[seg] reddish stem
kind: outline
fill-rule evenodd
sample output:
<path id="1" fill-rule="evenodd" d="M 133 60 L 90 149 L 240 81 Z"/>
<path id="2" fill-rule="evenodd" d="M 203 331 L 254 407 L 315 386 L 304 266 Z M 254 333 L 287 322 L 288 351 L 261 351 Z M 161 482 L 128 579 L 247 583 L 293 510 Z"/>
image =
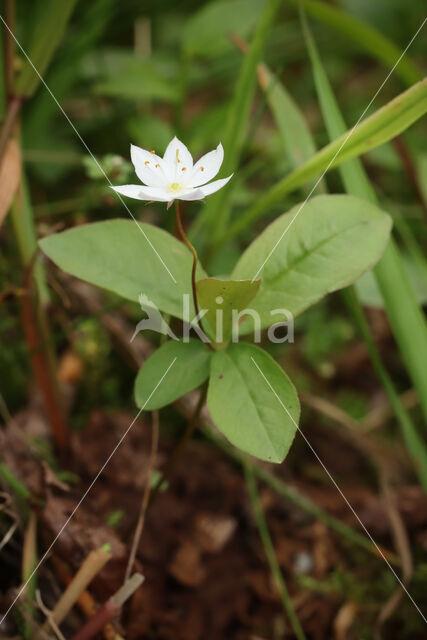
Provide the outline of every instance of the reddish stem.
<path id="1" fill-rule="evenodd" d="M 35 306 L 32 299 L 31 286 L 31 281 L 32 263 L 26 270 L 24 285 L 26 292 L 20 299 L 21 313 L 22 323 L 25 335 L 30 358 L 36 381 L 42 395 L 47 414 L 52 427 L 54 442 L 60 454 L 64 453 L 67 447 L 69 434 L 65 419 L 60 404 L 57 391 L 50 374 L 50 366 L 45 348 L 38 329 L 39 325 L 38 320 L 34 311 Z"/>
<path id="2" fill-rule="evenodd" d="M 90 640 L 106 626 L 120 611 L 120 607 L 110 598 L 84 625 L 70 640 Z"/>

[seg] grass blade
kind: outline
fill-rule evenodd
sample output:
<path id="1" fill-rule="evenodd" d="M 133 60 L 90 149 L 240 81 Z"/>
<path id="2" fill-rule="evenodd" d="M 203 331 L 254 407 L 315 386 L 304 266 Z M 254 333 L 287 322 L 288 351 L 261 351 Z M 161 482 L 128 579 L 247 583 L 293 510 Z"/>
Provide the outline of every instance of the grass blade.
<path id="1" fill-rule="evenodd" d="M 353 41 L 357 46 L 375 59 L 391 69 L 402 55 L 402 50 L 389 39 L 373 27 L 335 7 L 317 0 L 301 0 L 307 14 L 327 25 L 341 34 L 347 39 Z M 410 86 L 421 80 L 424 74 L 408 56 L 403 56 L 394 73 L 403 81 L 406 86 Z M 298 0 L 291 0 L 294 5 L 298 5 Z"/>
<path id="2" fill-rule="evenodd" d="M 402 403 L 392 380 L 384 366 L 373 339 L 361 305 L 354 287 L 348 287 L 342 294 L 357 327 L 364 341 L 377 374 L 390 400 L 391 405 L 400 425 L 407 448 L 415 463 L 415 468 L 422 486 L 427 490 L 427 451 L 423 442 L 418 434 L 409 414 Z M 280 119 L 290 119 L 292 132 L 284 132 L 289 157 L 295 168 L 316 153 L 316 148 L 309 129 L 297 105 L 292 101 L 286 100 L 287 94 L 285 89 L 280 83 L 276 82 L 273 88 L 275 92 L 269 104 L 278 125 Z M 265 65 L 258 65 L 258 79 L 263 89 L 267 91 L 273 77 Z M 363 169 L 357 161 L 343 166 L 350 178 L 358 179 Z"/>
<path id="3" fill-rule="evenodd" d="M 374 273 L 384 299 L 386 310 L 399 348 L 420 398 L 420 404 L 427 419 L 427 370 L 425 366 L 427 359 L 427 331 L 424 319 L 395 242 L 391 239 L 379 263 L 374 268 Z M 333 137 L 341 134 L 346 126 L 335 99 L 312 37 L 303 18 L 304 31 L 309 52 L 312 63 L 316 86 L 329 136 Z M 375 203 L 378 199 L 365 173 L 362 164 L 357 158 L 339 169 L 347 192 Z"/>
<path id="4" fill-rule="evenodd" d="M 293 606 L 292 601 L 284 580 L 282 572 L 277 559 L 274 547 L 259 497 L 253 470 L 251 463 L 247 462 L 245 466 L 245 472 L 247 487 L 259 533 L 269 565 L 271 573 L 274 579 L 285 611 L 288 617 L 291 626 L 297 640 L 306 640 L 306 637 Z"/>
<path id="5" fill-rule="evenodd" d="M 260 217 L 269 209 L 278 203 L 287 194 L 299 188 L 314 177 L 366 152 L 388 141 L 406 129 L 427 112 L 427 79 L 424 79 L 392 100 L 386 105 L 351 129 L 347 131 L 340 128 L 341 134 L 332 142 L 319 151 L 309 160 L 281 180 L 256 201 L 253 206 L 234 223 L 224 237 L 229 239 L 240 234 L 247 226 Z"/>
<path id="6" fill-rule="evenodd" d="M 43 3 L 43 8 L 38 13 L 39 18 L 33 26 L 31 42 L 25 47 L 29 58 L 42 77 L 63 37 L 69 19 L 76 4 L 77 0 L 51 0 Z M 39 84 L 40 80 L 29 60 L 25 59 L 21 71 L 16 80 L 15 93 L 20 96 L 28 97 L 34 94 Z"/>

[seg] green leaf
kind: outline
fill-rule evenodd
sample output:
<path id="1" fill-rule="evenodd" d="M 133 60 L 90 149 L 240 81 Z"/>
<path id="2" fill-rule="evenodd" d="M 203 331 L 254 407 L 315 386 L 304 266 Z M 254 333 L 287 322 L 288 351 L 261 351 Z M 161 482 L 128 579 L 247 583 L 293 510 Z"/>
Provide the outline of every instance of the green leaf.
<path id="1" fill-rule="evenodd" d="M 150 356 L 139 370 L 135 383 L 135 397 L 137 405 L 147 410 L 159 409 L 173 402 L 185 394 L 200 386 L 209 376 L 211 353 L 206 345 L 197 339 L 190 339 L 186 342 L 173 340 L 165 343 Z M 164 382 L 160 384 L 153 394 L 153 390 L 172 362 L 174 363 L 168 372 Z"/>
<path id="2" fill-rule="evenodd" d="M 208 313 L 204 316 L 203 323 L 208 322 L 209 334 L 219 344 L 226 342 L 231 337 L 233 326 L 233 312 L 238 313 L 245 309 L 258 292 L 262 280 L 223 280 L 216 278 L 207 278 L 198 281 L 196 284 L 198 301 L 200 309 L 206 309 Z"/>
<path id="3" fill-rule="evenodd" d="M 285 373 L 269 354 L 254 345 L 246 343 L 230 344 L 226 351 L 218 351 L 212 356 L 210 377 L 207 401 L 209 411 L 217 427 L 233 445 L 250 454 L 267 461 L 280 463 L 284 460 L 292 443 L 297 428 L 300 411 L 299 401 L 295 388 Z"/>
<path id="4" fill-rule="evenodd" d="M 425 322 L 396 244 L 392 237 L 381 259 L 377 264 L 374 271 L 400 351 L 418 391 L 424 414 L 427 418 L 427 380 L 425 364 L 427 357 L 427 335 Z M 350 299 L 355 297 L 354 291 L 348 294 L 348 303 L 366 343 L 369 352 L 389 397 L 399 422 L 406 445 L 415 462 L 415 467 L 423 487 L 427 488 L 427 452 L 424 444 L 402 404 L 376 350 L 361 309 Z M 305 38 L 312 64 L 315 80 L 324 118 L 330 137 L 335 137 L 345 130 L 346 125 L 334 95 L 303 12 L 301 12 Z M 359 159 L 354 159 L 340 167 L 340 173 L 347 192 L 363 198 L 367 201 L 376 203 L 377 199 L 376 194 L 366 175 L 362 164 Z"/>
<path id="5" fill-rule="evenodd" d="M 76 4 L 76 0 L 50 0 L 42 4 L 32 28 L 32 38 L 26 49 L 28 55 L 17 78 L 15 89 L 15 94 L 28 97 L 34 94 L 54 54 L 62 39 L 69 20 Z M 37 74 L 33 68 L 37 69 Z"/>
<path id="6" fill-rule="evenodd" d="M 247 36 L 256 25 L 266 0 L 224 0 L 219 2 L 211 2 L 200 9 L 188 20 L 182 34 L 183 51 L 188 55 L 198 55 L 205 58 L 219 55 L 230 50 L 232 46 L 229 36 L 230 32 L 237 33 L 242 36 Z"/>
<path id="7" fill-rule="evenodd" d="M 266 65 L 260 64 L 258 67 L 258 79 L 260 86 L 265 93 L 266 97 L 268 103 L 282 138 L 287 156 L 290 160 L 292 167 L 296 168 L 316 154 L 316 148 L 310 130 L 300 109 L 278 78 L 276 78 Z"/>
<path id="8" fill-rule="evenodd" d="M 357 279 L 379 259 L 388 240 L 391 227 L 391 218 L 377 207 L 351 196 L 339 195 L 323 195 L 316 197 L 302 205 L 298 205 L 274 221 L 246 250 L 233 271 L 232 277 L 241 279 L 262 276 L 260 291 L 251 304 L 252 308 L 260 314 L 262 328 L 290 317 L 285 313 L 272 315 L 271 310 L 286 309 L 295 316 L 328 293 L 347 286 Z M 249 317 L 243 322 L 241 331 L 245 333 L 252 330 L 253 320 Z"/>
<path id="9" fill-rule="evenodd" d="M 348 40 L 353 41 L 359 49 L 364 51 L 393 70 L 395 75 L 400 77 L 405 84 L 409 86 L 417 82 L 423 77 L 423 73 L 413 61 L 398 47 L 388 38 L 372 26 L 345 12 L 322 1 L 314 0 L 302 0 L 302 5 L 308 14 L 327 25 L 344 36 Z M 291 0 L 296 6 L 300 0 Z M 395 64 L 399 59 L 399 64 Z"/>
<path id="10" fill-rule="evenodd" d="M 393 138 L 410 126 L 427 112 L 427 78 L 393 99 L 389 103 L 348 131 L 341 134 L 338 138 L 316 153 L 313 157 L 281 180 L 256 201 L 252 207 L 236 221 L 226 233 L 227 240 L 239 234 L 250 224 L 283 199 L 285 195 L 301 187 L 308 181 L 321 174 L 384 143 Z"/>
<path id="11" fill-rule="evenodd" d="M 145 223 L 136 223 L 130 220 L 117 219 L 80 226 L 45 238 L 39 244 L 46 255 L 65 271 L 87 282 L 112 291 L 126 299 L 137 301 L 140 294 L 145 294 L 158 309 L 179 318 L 183 318 L 183 295 L 188 294 L 190 303 L 190 313 L 194 312 L 191 290 L 191 279 L 192 257 L 187 247 L 164 230 Z M 205 276 L 203 269 L 198 266 L 197 277 L 201 278 Z"/>

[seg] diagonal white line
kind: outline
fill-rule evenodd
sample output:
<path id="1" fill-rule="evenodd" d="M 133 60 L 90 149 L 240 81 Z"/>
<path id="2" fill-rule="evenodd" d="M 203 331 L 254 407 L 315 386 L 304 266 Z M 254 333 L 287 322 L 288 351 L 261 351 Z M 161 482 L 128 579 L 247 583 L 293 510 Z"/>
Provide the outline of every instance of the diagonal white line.
<path id="1" fill-rule="evenodd" d="M 353 134 L 362 119 L 384 86 L 387 82 L 409 48 L 423 27 L 427 20 L 427 17 L 426 17 L 394 65 L 360 116 L 356 123 L 350 130 L 339 148 L 332 158 L 327 166 L 310 191 L 305 200 L 301 205 L 279 238 L 258 270 L 252 278 L 252 282 L 257 278 L 283 238 L 299 214 L 303 209 L 310 197 L 333 163 L 335 159 Z"/>
<path id="2" fill-rule="evenodd" d="M 139 411 L 106 460 L 73 510 L 49 546 L 28 578 L 19 591 L 17 595 L 3 616 L 0 621 L 0 628 L 9 613 L 25 590 L 27 586 L 46 558 L 66 527 L 93 487 L 120 446 L 155 392 L 177 359 L 177 357 L 175 357 L 150 394 Z"/>
<path id="3" fill-rule="evenodd" d="M 253 357 L 251 356 L 252 361 L 267 384 L 295 426 L 329 478 L 360 525 L 373 544 L 377 551 L 384 561 L 424 621 L 427 625 L 427 619 L 424 615 L 421 610 L 392 566 L 364 524 L 347 498 L 344 494 L 331 474 L 303 432 L 299 427 L 275 390 Z"/>
<path id="4" fill-rule="evenodd" d="M 111 181 L 73 123 L 43 78 L 14 34 L 9 27 L 2 15 L 0 15 L 1 21 L 12 37 L 24 56 L 27 60 L 42 83 L 58 107 L 90 156 L 106 179 L 110 186 L 114 186 Z M 121 203 L 137 226 L 147 242 L 162 264 L 175 284 L 178 283 L 160 255 L 137 220 L 132 213 L 119 193 L 115 192 Z"/>

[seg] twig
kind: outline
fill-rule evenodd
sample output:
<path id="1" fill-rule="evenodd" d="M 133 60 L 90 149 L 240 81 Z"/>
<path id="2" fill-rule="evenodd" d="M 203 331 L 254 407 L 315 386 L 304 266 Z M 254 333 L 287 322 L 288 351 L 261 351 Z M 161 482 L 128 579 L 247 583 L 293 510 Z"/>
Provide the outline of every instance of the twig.
<path id="1" fill-rule="evenodd" d="M 269 565 L 271 573 L 275 581 L 283 606 L 295 635 L 298 640 L 307 640 L 294 608 L 292 601 L 286 586 L 276 555 L 266 520 L 263 512 L 258 493 L 252 465 L 249 461 L 246 461 L 245 468 L 245 473 L 248 491 L 252 506 L 255 519 L 264 549 Z"/>
<path id="2" fill-rule="evenodd" d="M 53 619 L 51 611 L 45 606 L 42 600 L 41 595 L 39 590 L 37 588 L 36 593 L 36 601 L 39 608 L 45 616 L 52 630 L 55 634 L 59 640 L 65 640 L 65 638 L 60 630 L 58 626 Z"/>
<path id="3" fill-rule="evenodd" d="M 87 618 L 91 618 L 97 610 L 97 605 L 92 595 L 85 589 L 80 595 L 76 603 Z M 65 585 L 69 585 L 73 579 L 73 575 L 67 565 L 58 557 L 54 554 L 52 557 L 52 561 L 55 567 L 55 569 L 61 580 Z M 103 633 L 105 640 L 124 640 L 112 624 L 106 624 L 103 629 Z"/>
<path id="4" fill-rule="evenodd" d="M 90 640 L 109 622 L 119 613 L 124 603 L 136 590 L 143 583 L 143 575 L 136 573 L 113 595 L 107 601 L 81 629 L 73 636 L 71 640 Z"/>
<path id="5" fill-rule="evenodd" d="M 384 404 L 373 409 L 365 416 L 361 422 L 361 429 L 366 433 L 375 429 L 382 427 L 386 421 L 394 417 L 394 411 L 390 403 L 386 401 Z M 413 389 L 409 389 L 400 395 L 400 400 L 403 406 L 407 409 L 412 409 L 419 404 L 419 400 L 417 392 Z"/>
<path id="6" fill-rule="evenodd" d="M 17 514 L 14 513 L 13 509 L 9 508 L 9 506 L 11 503 L 11 497 L 6 493 L 1 493 L 0 495 L 4 500 L 0 507 L 0 511 L 10 517 L 12 521 L 11 525 L 0 541 L 0 550 L 7 545 L 13 536 L 18 526 L 18 519 Z"/>
<path id="7" fill-rule="evenodd" d="M 110 551 L 106 549 L 104 544 L 104 547 L 92 552 L 87 556 L 82 565 L 56 604 L 52 612 L 52 618 L 57 625 L 60 625 L 87 586 L 103 567 L 110 559 L 111 555 Z M 47 621 L 43 627 L 44 631 L 48 628 L 49 624 Z"/>
<path id="8" fill-rule="evenodd" d="M 402 573 L 402 581 L 406 588 L 412 578 L 413 570 L 413 563 L 410 544 L 407 532 L 404 523 L 397 507 L 394 493 L 391 486 L 389 470 L 382 464 L 379 474 L 380 484 L 384 503 L 388 516 L 389 520 L 395 547 L 401 559 Z M 404 594 L 403 588 L 399 586 L 382 607 L 377 619 L 376 626 L 374 634 L 375 638 L 381 638 L 381 629 L 385 622 L 394 612 L 398 606 Z"/>
<path id="9" fill-rule="evenodd" d="M 151 489 L 151 478 L 157 453 L 159 436 L 159 414 L 157 410 L 152 412 L 152 427 L 151 448 L 147 471 L 144 490 L 138 519 L 135 530 L 128 562 L 125 574 L 124 583 L 130 578 L 143 529 L 145 521 L 145 517 L 149 501 Z"/>
<path id="10" fill-rule="evenodd" d="M 26 622 L 24 624 L 24 637 L 28 638 L 32 636 L 32 631 L 34 626 L 35 610 L 33 603 L 36 592 L 37 575 L 33 572 L 37 564 L 37 520 L 35 512 L 31 510 L 24 534 L 22 556 L 22 581 L 25 586 L 25 592 L 26 599 L 22 606 L 25 607 L 28 615 Z"/>

